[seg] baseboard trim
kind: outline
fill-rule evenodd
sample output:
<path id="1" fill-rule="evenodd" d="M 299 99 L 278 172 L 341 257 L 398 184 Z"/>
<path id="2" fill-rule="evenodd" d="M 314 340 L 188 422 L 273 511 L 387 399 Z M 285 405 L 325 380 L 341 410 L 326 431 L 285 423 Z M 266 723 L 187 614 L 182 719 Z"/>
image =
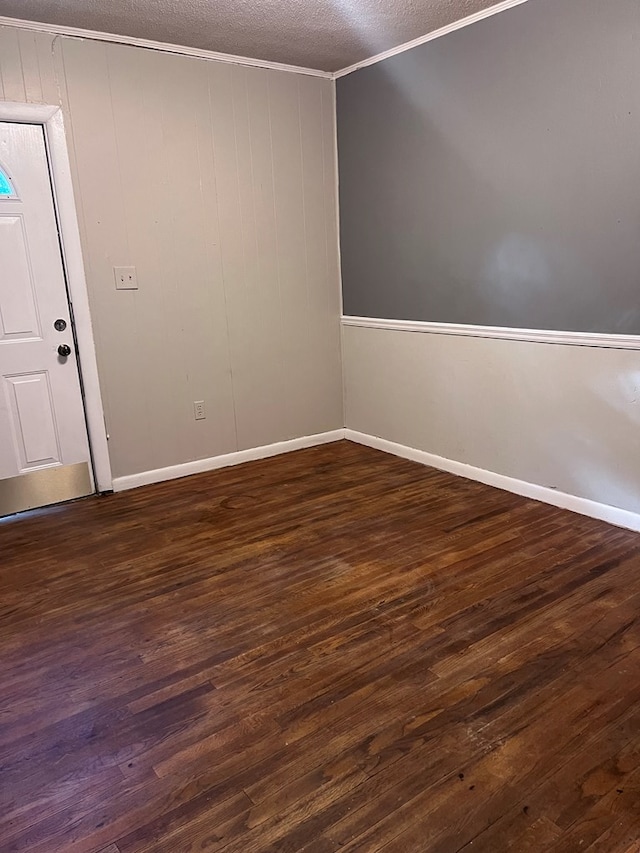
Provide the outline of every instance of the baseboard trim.
<path id="1" fill-rule="evenodd" d="M 610 524 L 640 533 L 640 514 L 573 495 L 493 472 L 384 439 L 346 428 L 343 433 L 345 439 L 472 480 L 583 515 L 610 523 Z"/>
<path id="2" fill-rule="evenodd" d="M 142 486 L 236 465 L 294 451 L 337 441 L 345 438 L 344 428 L 322 433 L 293 439 L 230 453 L 130 475 L 114 478 L 113 483 L 113 491 L 118 492 Z"/>

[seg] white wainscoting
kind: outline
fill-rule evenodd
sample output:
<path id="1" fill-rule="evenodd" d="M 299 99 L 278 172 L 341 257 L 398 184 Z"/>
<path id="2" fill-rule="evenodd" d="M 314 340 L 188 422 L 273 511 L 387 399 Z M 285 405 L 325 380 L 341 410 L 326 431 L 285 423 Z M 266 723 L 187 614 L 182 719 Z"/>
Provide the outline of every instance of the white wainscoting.
<path id="1" fill-rule="evenodd" d="M 351 441 L 472 480 L 577 513 L 608 522 L 614 525 L 640 532 L 640 514 L 561 492 L 473 466 L 373 436 L 346 429 L 345 438 Z"/>
<path id="2" fill-rule="evenodd" d="M 405 330 L 383 324 L 394 321 L 373 321 L 369 327 L 348 319 L 343 322 L 343 341 L 347 438 L 470 478 L 635 530 L 640 530 L 640 353 L 636 349 L 515 339 L 498 339 L 461 334 Z"/>

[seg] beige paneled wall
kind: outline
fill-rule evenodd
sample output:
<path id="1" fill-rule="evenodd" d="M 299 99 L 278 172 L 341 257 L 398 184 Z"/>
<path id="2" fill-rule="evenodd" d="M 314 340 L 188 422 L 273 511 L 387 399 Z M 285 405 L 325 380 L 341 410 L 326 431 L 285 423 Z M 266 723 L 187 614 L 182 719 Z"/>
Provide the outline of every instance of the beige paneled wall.
<path id="1" fill-rule="evenodd" d="M 67 128 L 114 475 L 121 476 L 343 427 L 339 324 L 339 284 L 335 210 L 333 90 L 329 80 L 168 55 L 141 49 L 0 28 L 0 99 L 63 105 Z M 140 289 L 136 292 L 115 291 L 113 265 L 136 265 Z M 193 400 L 206 400 L 207 420 L 194 422 Z"/>

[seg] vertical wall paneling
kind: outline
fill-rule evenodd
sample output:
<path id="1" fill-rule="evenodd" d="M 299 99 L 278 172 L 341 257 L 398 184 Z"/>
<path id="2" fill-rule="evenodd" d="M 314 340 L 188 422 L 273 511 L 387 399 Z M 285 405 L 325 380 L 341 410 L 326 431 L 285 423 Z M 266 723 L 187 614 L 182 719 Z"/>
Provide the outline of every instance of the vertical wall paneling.
<path id="1" fill-rule="evenodd" d="M 63 105 L 114 474 L 120 477 L 342 427 L 338 274 L 335 218 L 332 83 L 327 80 L 168 55 L 137 48 L 0 28 L 0 98 Z M 113 265 L 136 265 L 139 290 L 115 291 Z M 193 400 L 206 400 L 207 419 L 194 421 Z"/>
<path id="2" fill-rule="evenodd" d="M 0 76 L 1 82 L 0 93 L 4 100 L 23 102 L 26 100 L 25 81 L 20 50 L 20 38 L 22 34 L 17 30 L 10 30 L 4 29 L 0 46 Z"/>
<path id="3" fill-rule="evenodd" d="M 308 336 L 314 347 L 321 345 L 328 316 L 327 294 L 323 284 L 329 274 L 327 263 L 325 222 L 328 213 L 326 192 L 324 179 L 323 122 L 322 86 L 313 85 L 316 81 L 310 78 L 312 86 L 300 85 L 300 127 L 306 258 L 306 268 L 308 292 Z M 317 390 L 324 382 L 325 366 L 311 363 L 308 383 L 308 410 L 315 411 L 315 417 L 321 421 L 323 413 L 316 405 L 326 394 L 318 394 Z M 309 235 L 321 235 L 321 239 L 309 239 Z M 319 174 L 323 176 L 322 183 L 315 178 Z"/>
<path id="4" fill-rule="evenodd" d="M 252 333 L 262 353 L 261 373 L 255 377 L 261 387 L 248 387 L 246 403 L 256 394 L 262 395 L 262 402 L 270 432 L 278 435 L 282 414 L 293 411 L 284 379 L 286 368 L 283 345 L 287 327 L 281 290 L 279 252 L 276 228 L 276 212 L 271 143 L 271 121 L 269 105 L 269 72 L 258 69 L 236 69 L 236 77 L 244 80 L 244 109 L 238 110 L 246 131 L 246 143 L 239 146 L 239 156 L 243 156 L 246 162 L 246 171 L 251 177 L 251 185 L 244 194 L 244 200 L 252 212 L 249 221 L 252 225 L 247 233 L 248 241 L 246 256 L 250 259 L 255 251 L 255 265 L 249 263 L 247 320 L 251 325 Z M 250 435 L 243 435 L 242 442 L 246 447 L 253 443 Z M 272 292 L 264 285 L 264 281 L 272 281 L 276 284 Z M 275 347 L 265 335 L 263 329 L 268 331 L 268 337 L 279 339 Z"/>
<path id="5" fill-rule="evenodd" d="M 19 33 L 19 47 L 22 70 L 23 70 L 23 80 L 25 96 L 25 101 L 31 103 L 42 103 L 42 86 L 39 67 L 36 33 Z"/>
<path id="6" fill-rule="evenodd" d="M 309 328 L 308 316 L 309 306 L 307 258 L 305 243 L 306 233 L 304 198 L 302 153 L 300 141 L 300 111 L 298 79 L 291 75 L 283 76 L 279 84 L 270 86 L 269 99 L 271 114 L 273 157 L 273 167 L 277 216 L 276 224 L 278 245 L 283 246 L 290 240 L 290 250 L 280 254 L 280 279 L 283 306 L 300 318 L 297 324 L 285 330 L 284 339 L 284 359 L 293 365 L 295 383 L 306 403 L 308 396 L 308 366 L 304 359 L 296 359 L 295 354 L 303 348 L 303 341 L 308 340 Z M 295 430 L 303 429 L 304 411 L 303 406 L 294 417 Z"/>
<path id="7" fill-rule="evenodd" d="M 268 178 L 268 172 L 260 174 L 257 156 L 263 140 L 259 138 L 260 111 L 254 116 L 250 110 L 250 80 L 253 76 L 253 70 L 231 65 L 230 83 L 236 162 L 238 179 L 237 188 L 240 213 L 239 250 L 242 258 L 243 302 L 242 317 L 237 317 L 244 327 L 242 334 L 238 328 L 237 333 L 253 341 L 253 349 L 245 351 L 239 370 L 237 394 L 239 437 L 239 447 L 243 449 L 255 445 L 254 431 L 258 427 L 246 417 L 255 401 L 259 399 L 265 420 L 265 427 L 270 434 L 277 434 L 281 415 L 289 406 L 281 380 L 282 361 L 280 356 L 282 343 L 281 309 L 277 263 L 271 270 L 275 285 L 274 292 L 270 294 L 266 287 L 269 258 L 275 246 L 271 219 L 262 211 L 260 182 Z M 266 224 L 265 236 L 269 241 L 268 247 L 260 243 L 259 234 Z M 254 357 L 259 358 L 259 363 L 253 364 Z"/>
<path id="8" fill-rule="evenodd" d="M 208 68 L 209 79 L 213 145 L 218 193 L 218 210 L 225 300 L 227 309 L 229 342 L 231 357 L 238 448 L 243 446 L 242 436 L 244 430 L 251 427 L 246 421 L 248 413 L 244 407 L 246 377 L 251 359 L 251 352 L 242 343 L 250 338 L 250 332 L 247 328 L 246 267 L 244 252 L 244 238 L 246 210 L 242 210 L 240 185 L 241 181 L 236 143 L 235 111 L 233 101 L 232 76 L 235 69 L 231 66 L 212 65 Z M 255 349 L 255 341 L 251 341 L 251 349 Z"/>

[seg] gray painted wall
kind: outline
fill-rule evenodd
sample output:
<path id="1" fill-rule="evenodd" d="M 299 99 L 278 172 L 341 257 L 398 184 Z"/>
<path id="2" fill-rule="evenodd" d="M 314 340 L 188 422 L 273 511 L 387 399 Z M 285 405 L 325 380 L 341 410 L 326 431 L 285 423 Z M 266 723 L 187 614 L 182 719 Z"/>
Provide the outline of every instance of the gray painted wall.
<path id="1" fill-rule="evenodd" d="M 345 314 L 388 318 L 577 331 L 640 333 L 640 5 L 637 0 L 533 0 L 339 80 L 337 86 L 342 270 Z"/>

